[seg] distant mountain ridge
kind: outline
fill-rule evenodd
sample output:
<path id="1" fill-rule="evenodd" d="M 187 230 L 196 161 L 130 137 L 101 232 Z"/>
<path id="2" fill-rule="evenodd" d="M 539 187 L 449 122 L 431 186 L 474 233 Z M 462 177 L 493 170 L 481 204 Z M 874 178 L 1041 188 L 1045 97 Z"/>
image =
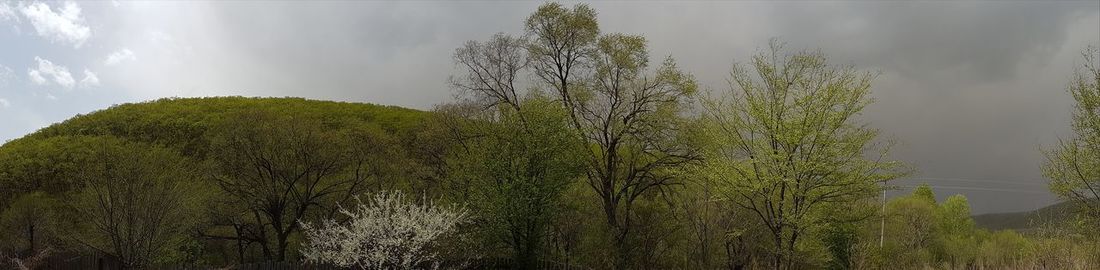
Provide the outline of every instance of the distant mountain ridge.
<path id="1" fill-rule="evenodd" d="M 1036 229 L 1045 224 L 1055 223 L 1063 221 L 1073 217 L 1073 202 L 1062 202 L 1036 210 L 1019 212 L 999 213 L 982 214 L 973 216 L 974 220 L 978 226 L 991 230 L 1002 230 L 1009 229 L 1024 232 Z"/>

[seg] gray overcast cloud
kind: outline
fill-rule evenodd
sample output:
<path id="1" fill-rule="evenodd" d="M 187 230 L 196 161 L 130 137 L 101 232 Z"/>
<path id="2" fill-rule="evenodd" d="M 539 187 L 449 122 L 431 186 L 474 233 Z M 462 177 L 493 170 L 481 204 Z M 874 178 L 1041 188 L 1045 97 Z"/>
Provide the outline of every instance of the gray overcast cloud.
<path id="1" fill-rule="evenodd" d="M 958 192 L 968 196 L 976 213 L 1034 209 L 1054 202 L 1038 169 L 1042 159 L 1039 147 L 1052 145 L 1059 136 L 1068 136 L 1072 101 L 1064 89 L 1085 46 L 1100 44 L 1100 1 L 1030 2 L 904 2 L 900 1 L 758 2 L 729 1 L 651 2 L 593 2 L 603 31 L 646 35 L 653 57 L 673 56 L 707 88 L 722 92 L 731 63 L 757 52 L 774 36 L 786 41 L 790 49 L 822 49 L 832 61 L 882 73 L 873 87 L 877 101 L 863 117 L 899 143 L 894 156 L 916 166 L 918 177 L 963 179 L 915 179 L 902 182 L 1001 190 L 937 189 L 941 199 Z M 453 97 L 444 82 L 455 70 L 450 54 L 466 40 L 482 40 L 497 32 L 520 34 L 523 20 L 542 2 L 260 2 L 0 2 L 0 142 L 16 138 L 52 123 L 114 104 L 175 96 L 241 95 L 250 96 L 288 96 L 389 104 L 425 109 Z"/>

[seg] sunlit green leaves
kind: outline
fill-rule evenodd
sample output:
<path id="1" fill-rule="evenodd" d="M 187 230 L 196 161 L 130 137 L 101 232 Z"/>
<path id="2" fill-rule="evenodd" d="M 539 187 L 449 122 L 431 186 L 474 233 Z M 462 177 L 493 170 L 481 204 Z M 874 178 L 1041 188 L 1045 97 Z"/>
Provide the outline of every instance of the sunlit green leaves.
<path id="1" fill-rule="evenodd" d="M 704 100 L 705 136 L 712 140 L 707 151 L 707 169 L 711 180 L 723 184 L 727 198 L 743 208 L 753 211 L 770 230 L 774 237 L 775 256 L 781 257 L 783 264 L 772 267 L 790 267 L 794 261 L 802 235 L 832 220 L 821 213 L 831 207 L 842 207 L 875 194 L 883 182 L 894 179 L 909 172 L 903 164 L 885 159 L 890 147 L 878 141 L 878 132 L 857 121 L 856 117 L 870 101 L 870 83 L 874 76 L 870 73 L 857 71 L 853 67 L 828 65 L 823 53 L 803 51 L 790 53 L 783 50 L 781 43 L 773 41 L 769 51 L 754 56 L 749 64 L 737 64 L 733 67 L 728 95 Z"/>
<path id="2" fill-rule="evenodd" d="M 1061 140 L 1055 149 L 1046 151 L 1046 161 L 1042 167 L 1044 175 L 1050 179 L 1049 188 L 1061 198 L 1076 202 L 1085 212 L 1085 217 L 1092 220 L 1100 220 L 1100 61 L 1100 48 L 1092 47 L 1083 52 L 1084 66 L 1076 72 L 1068 87 L 1068 91 L 1076 102 L 1072 125 L 1075 136 Z M 1095 228 L 1100 228 L 1100 224 L 1093 224 Z"/>

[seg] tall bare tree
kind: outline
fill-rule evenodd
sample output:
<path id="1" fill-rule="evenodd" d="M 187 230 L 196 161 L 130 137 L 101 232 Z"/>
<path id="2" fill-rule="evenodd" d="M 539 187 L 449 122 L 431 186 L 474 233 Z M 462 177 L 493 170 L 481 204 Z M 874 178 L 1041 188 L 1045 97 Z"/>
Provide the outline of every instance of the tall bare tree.
<path id="1" fill-rule="evenodd" d="M 640 36 L 617 34 L 601 35 L 594 10 L 582 4 L 569 9 L 555 3 L 541 5 L 527 20 L 526 29 L 531 42 L 528 48 L 536 77 L 555 93 L 565 107 L 586 148 L 587 182 L 600 199 L 607 223 L 615 231 L 614 243 L 618 250 L 617 267 L 626 267 L 635 251 L 628 241 L 634 219 L 632 212 L 635 202 L 644 195 L 677 184 L 674 169 L 699 159 L 698 153 L 680 138 L 684 121 L 681 114 L 697 89 L 694 78 L 678 69 L 670 57 L 659 66 L 650 71 L 646 40 Z"/>
<path id="2" fill-rule="evenodd" d="M 485 42 L 469 41 L 462 47 L 456 50 L 454 57 L 455 63 L 467 71 L 461 77 L 451 77 L 452 87 L 463 92 L 463 96 L 477 98 L 476 102 L 488 107 L 503 106 L 508 106 L 515 110 L 519 111 L 522 96 L 517 85 L 524 69 L 528 67 L 530 62 L 526 50 L 526 40 L 512 37 L 502 33 L 498 33 Z"/>

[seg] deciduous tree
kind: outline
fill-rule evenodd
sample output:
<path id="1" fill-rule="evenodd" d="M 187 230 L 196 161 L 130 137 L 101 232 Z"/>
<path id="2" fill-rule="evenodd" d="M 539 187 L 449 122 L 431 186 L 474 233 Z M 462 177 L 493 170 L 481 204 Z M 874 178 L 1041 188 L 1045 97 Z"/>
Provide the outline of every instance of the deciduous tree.
<path id="1" fill-rule="evenodd" d="M 1046 152 L 1046 161 L 1042 167 L 1044 175 L 1050 179 L 1050 190 L 1062 198 L 1075 203 L 1093 226 L 1100 229 L 1100 47 L 1091 47 L 1083 53 L 1082 67 L 1077 70 L 1068 87 L 1068 91 L 1076 102 L 1072 125 L 1075 136 L 1061 140 L 1057 147 Z"/>
<path id="2" fill-rule="evenodd" d="M 147 267 L 156 262 L 171 248 L 180 241 L 190 227 L 197 198 L 194 185 L 199 182 L 194 164 L 172 150 L 147 144 L 124 142 L 105 138 L 96 145 L 92 145 L 95 158 L 76 171 L 75 177 L 80 185 L 68 203 L 81 217 L 76 225 L 87 224 L 87 231 L 75 233 L 73 237 L 83 246 L 116 256 L 125 267 Z"/>
<path id="3" fill-rule="evenodd" d="M 356 266 L 362 269 L 438 269 L 441 263 L 437 255 L 438 240 L 454 233 L 457 225 L 466 222 L 467 214 L 465 209 L 457 207 L 442 207 L 434 205 L 429 201 L 411 202 L 400 192 L 380 192 L 371 196 L 364 202 L 356 198 L 357 204 L 352 210 L 340 208 L 339 213 L 347 217 L 347 222 L 340 219 L 325 219 L 319 224 L 301 223 L 307 241 L 302 248 L 302 253 L 308 261 L 323 263 L 330 263 L 344 267 Z"/>
<path id="4" fill-rule="evenodd" d="M 541 256 L 545 237 L 553 220 L 559 215 L 562 207 L 562 192 L 583 175 L 584 163 L 576 158 L 583 150 L 560 104 L 543 97 L 534 97 L 523 101 L 523 111 L 515 111 L 508 107 L 501 108 L 498 120 L 493 122 L 483 122 L 474 132 L 481 134 L 480 139 L 471 141 L 472 148 L 465 160 L 471 174 L 467 175 L 478 188 L 473 192 L 474 196 L 472 206 L 476 207 L 479 218 L 485 218 L 486 225 L 511 248 L 518 268 L 532 268 Z"/>
<path id="5" fill-rule="evenodd" d="M 663 191 L 679 182 L 674 172 L 681 166 L 700 159 L 696 151 L 681 138 L 684 121 L 682 114 L 697 88 L 694 78 L 678 69 L 670 56 L 652 70 L 645 38 L 637 35 L 613 34 L 601 35 L 594 10 L 581 3 L 570 9 L 555 3 L 547 3 L 527 18 L 525 27 L 529 41 L 528 50 L 532 69 L 541 86 L 549 90 L 562 103 L 587 152 L 581 155 L 587 163 L 587 183 L 597 195 L 608 226 L 613 232 L 613 245 L 617 250 L 616 266 L 623 268 L 633 259 L 636 245 L 628 243 L 635 220 L 633 207 L 640 198 Z"/>
<path id="6" fill-rule="evenodd" d="M 340 130 L 326 129 L 319 119 L 310 119 L 263 111 L 236 114 L 218 126 L 219 131 L 211 137 L 215 172 L 212 177 L 231 203 L 242 205 L 252 226 L 245 226 L 250 230 L 237 230 L 237 235 L 221 237 L 236 238 L 259 243 L 266 258 L 282 261 L 286 260 L 292 234 L 299 229 L 297 221 L 314 214 L 325 215 L 334 213 L 336 204 L 348 201 L 352 195 L 367 191 L 374 172 L 368 165 L 366 151 L 356 150 L 369 144 L 365 141 L 350 143 L 348 134 Z"/>
<path id="7" fill-rule="evenodd" d="M 478 216 L 477 221 L 496 242 L 505 243 L 511 251 L 516 269 L 526 269 L 534 267 L 544 246 L 544 239 L 561 208 L 560 194 L 571 184 L 582 175 L 584 163 L 575 158 L 582 153 L 582 146 L 568 115 L 560 104 L 538 91 L 525 93 L 517 89 L 518 79 L 529 65 L 526 40 L 514 38 L 499 33 L 484 43 L 472 41 L 456 51 L 455 62 L 465 70 L 464 76 L 452 77 L 452 83 L 461 97 L 469 99 L 465 107 L 477 107 L 481 109 L 448 118 L 462 139 L 463 150 L 458 152 L 457 162 L 460 169 L 451 177 L 475 187 L 467 193 Z M 456 111 L 441 111 L 448 115 Z"/>
<path id="8" fill-rule="evenodd" d="M 770 51 L 754 56 L 747 65 L 737 64 L 733 67 L 729 95 L 724 99 L 715 98 L 706 102 L 704 116 L 709 122 L 708 132 L 717 147 L 708 150 L 707 162 L 712 171 L 709 177 L 724 184 L 726 197 L 740 207 L 752 211 L 771 233 L 774 253 L 771 268 L 792 268 L 798 260 L 798 245 L 807 233 L 833 220 L 821 214 L 824 208 L 839 207 L 873 196 L 880 190 L 880 184 L 902 175 L 905 171 L 901 163 L 885 160 L 888 148 L 876 142 L 878 131 L 858 122 L 857 116 L 871 100 L 869 96 L 873 75 L 848 66 L 831 66 L 820 52 L 799 52 L 788 54 L 779 42 L 772 40 Z"/>
<path id="9" fill-rule="evenodd" d="M 7 247 L 26 247 L 14 249 L 36 251 L 45 247 L 56 239 L 57 211 L 58 202 L 52 197 L 42 192 L 34 192 L 17 197 L 0 215 L 0 227 L 4 235 L 0 236 L 0 240 L 8 243 L 0 245 L 0 249 Z"/>

